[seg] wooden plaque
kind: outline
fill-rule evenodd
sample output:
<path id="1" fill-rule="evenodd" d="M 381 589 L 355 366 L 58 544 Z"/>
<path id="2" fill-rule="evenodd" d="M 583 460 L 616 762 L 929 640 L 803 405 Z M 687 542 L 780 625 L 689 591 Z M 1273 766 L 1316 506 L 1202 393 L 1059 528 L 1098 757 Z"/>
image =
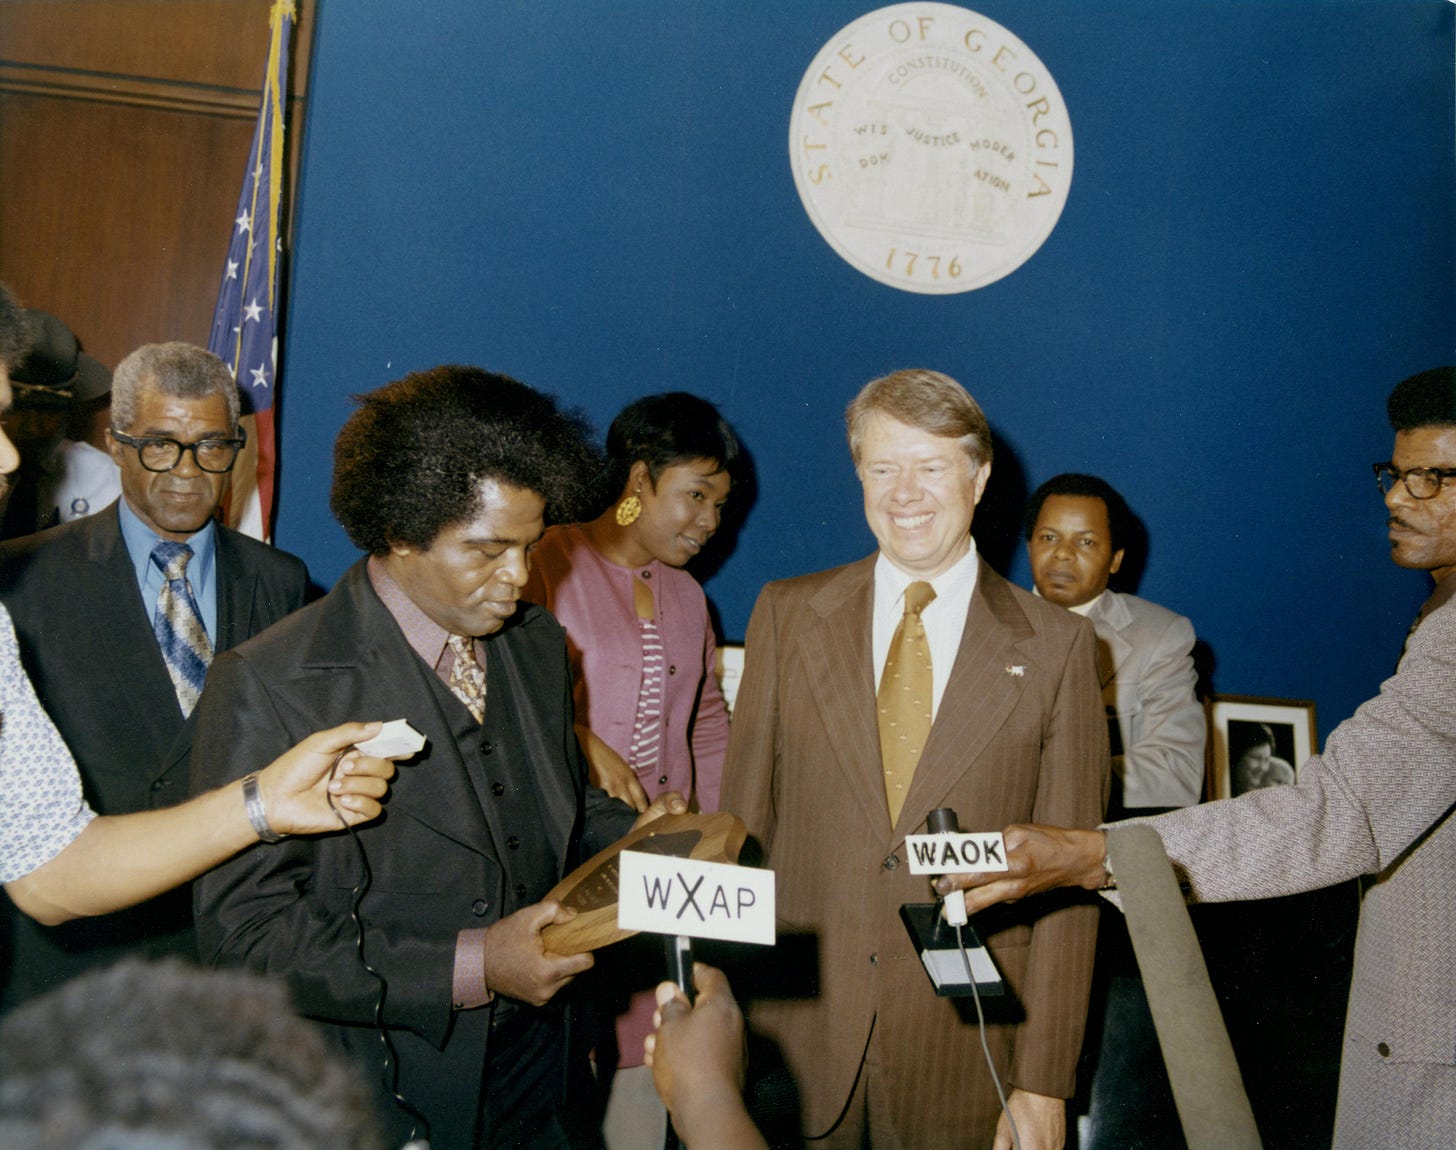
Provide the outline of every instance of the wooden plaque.
<path id="1" fill-rule="evenodd" d="M 633 831 L 574 870 L 546 895 L 579 912 L 572 922 L 547 926 L 541 934 L 547 950 L 558 954 L 569 955 L 594 950 L 637 933 L 617 926 L 617 904 L 619 884 L 619 854 L 625 850 L 722 863 L 736 863 L 746 837 L 746 827 L 738 817 L 726 812 L 706 814 L 665 815 Z"/>

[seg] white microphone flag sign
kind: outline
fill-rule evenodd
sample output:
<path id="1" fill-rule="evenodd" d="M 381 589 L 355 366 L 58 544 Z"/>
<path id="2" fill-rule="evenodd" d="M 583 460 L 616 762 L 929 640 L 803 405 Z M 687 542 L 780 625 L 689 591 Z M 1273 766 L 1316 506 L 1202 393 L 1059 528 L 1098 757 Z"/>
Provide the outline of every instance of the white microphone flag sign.
<path id="1" fill-rule="evenodd" d="M 622 929 L 770 945 L 775 942 L 775 892 L 773 871 L 625 850 L 619 856 L 618 924 Z"/>
<path id="2" fill-rule="evenodd" d="M 376 736 L 356 745 L 356 749 L 363 754 L 384 758 L 396 758 L 412 756 L 424 748 L 425 736 L 416 730 L 404 718 L 383 723 L 381 730 Z"/>
<path id="3" fill-rule="evenodd" d="M 921 835 L 908 835 L 905 840 L 912 874 L 940 874 L 1007 871 L 1008 867 L 1003 836 L 1000 832 L 956 832 Z"/>

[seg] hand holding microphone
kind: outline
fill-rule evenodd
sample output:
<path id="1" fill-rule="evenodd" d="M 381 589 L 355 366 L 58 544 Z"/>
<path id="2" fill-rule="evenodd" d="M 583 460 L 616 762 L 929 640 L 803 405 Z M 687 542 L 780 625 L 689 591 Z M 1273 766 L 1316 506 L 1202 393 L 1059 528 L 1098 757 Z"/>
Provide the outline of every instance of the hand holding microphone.
<path id="1" fill-rule="evenodd" d="M 960 926 L 967 924 L 968 920 L 963 890 L 954 890 L 942 897 L 942 912 L 949 925 Z M 930 834 L 958 834 L 960 830 L 956 813 L 952 808 L 938 808 L 930 812 L 927 821 L 927 829 Z"/>
<path id="2" fill-rule="evenodd" d="M 969 922 L 964 896 L 960 890 L 950 890 L 940 902 L 903 904 L 900 913 L 938 995 L 1001 994 L 1004 989 L 995 965 Z M 936 879 L 937 888 L 950 876 L 981 871 L 1006 869 L 1004 842 L 999 832 L 965 832 L 960 830 L 956 813 L 951 808 L 939 808 L 928 814 L 926 834 L 907 835 L 905 841 L 911 873 Z"/>

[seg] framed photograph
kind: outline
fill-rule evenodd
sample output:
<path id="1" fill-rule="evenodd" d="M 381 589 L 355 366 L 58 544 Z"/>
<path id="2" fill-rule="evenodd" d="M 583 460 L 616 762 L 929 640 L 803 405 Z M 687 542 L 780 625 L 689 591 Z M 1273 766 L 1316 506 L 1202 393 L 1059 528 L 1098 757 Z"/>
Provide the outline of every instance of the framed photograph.
<path id="1" fill-rule="evenodd" d="M 728 712 L 731 718 L 744 662 L 744 647 L 740 644 L 720 644 L 717 648 L 717 665 L 716 670 Z"/>
<path id="2" fill-rule="evenodd" d="M 1209 723 L 1207 793 L 1210 799 L 1234 797 L 1252 789 L 1294 783 L 1302 766 L 1317 748 L 1316 712 L 1313 701 L 1226 695 L 1209 698 Z"/>

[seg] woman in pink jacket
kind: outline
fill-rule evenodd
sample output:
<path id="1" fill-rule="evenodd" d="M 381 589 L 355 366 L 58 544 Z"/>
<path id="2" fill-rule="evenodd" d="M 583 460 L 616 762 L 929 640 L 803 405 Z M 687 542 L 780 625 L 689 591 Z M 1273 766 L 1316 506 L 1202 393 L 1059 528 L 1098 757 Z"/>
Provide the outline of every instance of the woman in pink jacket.
<path id="1" fill-rule="evenodd" d="M 613 420 L 607 439 L 609 489 L 619 493 L 613 505 L 591 522 L 551 528 L 533 551 L 531 580 L 522 597 L 549 608 L 566 630 L 573 673 L 577 728 L 594 784 L 641 810 L 663 790 L 676 790 L 692 799 L 695 810 L 717 810 L 729 717 L 715 673 L 716 644 L 702 588 L 683 568 L 715 534 L 739 464 L 740 450 L 732 430 L 711 403 L 690 394 L 674 392 L 637 399 Z M 608 1150 L 663 1144 L 666 1117 L 642 1058 L 643 1039 L 651 1030 L 655 985 L 663 976 L 655 938 L 605 951 L 598 983 L 605 989 L 624 984 L 634 992 L 616 1021 L 614 1058 L 606 1035 L 598 1045 L 598 1068 L 604 1082 L 611 1077 L 604 1129 Z"/>

